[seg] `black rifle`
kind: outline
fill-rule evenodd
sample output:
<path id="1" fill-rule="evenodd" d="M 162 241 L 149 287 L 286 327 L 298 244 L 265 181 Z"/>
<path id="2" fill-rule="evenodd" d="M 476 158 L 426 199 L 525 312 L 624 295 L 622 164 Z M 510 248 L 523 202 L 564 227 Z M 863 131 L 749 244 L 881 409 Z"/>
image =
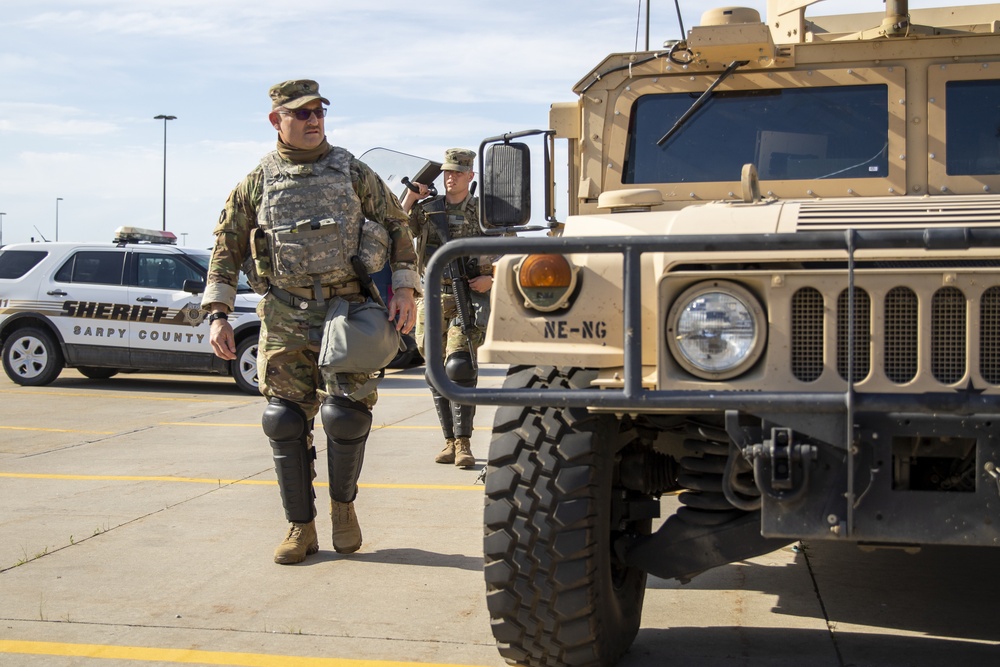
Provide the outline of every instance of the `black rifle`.
<path id="1" fill-rule="evenodd" d="M 476 352 L 471 336 L 477 332 L 469 282 L 470 277 L 466 263 L 463 258 L 457 258 L 448 264 L 445 270 L 445 276 L 451 278 L 453 293 L 455 297 L 456 309 L 456 318 L 462 331 L 465 336 L 473 368 L 477 368 Z"/>

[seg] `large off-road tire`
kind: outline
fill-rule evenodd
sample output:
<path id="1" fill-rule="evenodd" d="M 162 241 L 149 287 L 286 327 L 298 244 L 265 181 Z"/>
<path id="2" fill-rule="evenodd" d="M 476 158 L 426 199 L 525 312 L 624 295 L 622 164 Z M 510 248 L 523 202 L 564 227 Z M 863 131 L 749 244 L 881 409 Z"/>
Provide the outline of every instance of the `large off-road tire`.
<path id="1" fill-rule="evenodd" d="M 237 345 L 236 358 L 232 363 L 232 375 L 239 389 L 250 395 L 260 395 L 257 374 L 258 335 L 251 335 L 241 340 Z"/>
<path id="2" fill-rule="evenodd" d="M 539 667 L 555 665 L 612 665 L 628 649 L 638 632 L 647 573 L 623 565 L 614 554 L 613 543 L 624 531 L 640 533 L 649 531 L 649 520 L 621 526 L 612 524 L 614 494 L 620 493 L 615 453 L 627 440 L 617 419 L 609 415 L 593 415 L 582 409 L 504 407 L 497 410 L 487 469 L 484 547 L 488 610 L 500 653 L 510 663 Z M 527 367 L 510 368 L 505 388 L 588 387 L 594 371 Z"/>
<path id="3" fill-rule="evenodd" d="M 23 327 L 11 333 L 6 340 L 3 347 L 3 364 L 5 372 L 12 381 L 22 386 L 41 386 L 49 384 L 56 379 L 64 367 L 64 358 L 60 347 L 54 336 L 44 329 L 33 327 Z"/>

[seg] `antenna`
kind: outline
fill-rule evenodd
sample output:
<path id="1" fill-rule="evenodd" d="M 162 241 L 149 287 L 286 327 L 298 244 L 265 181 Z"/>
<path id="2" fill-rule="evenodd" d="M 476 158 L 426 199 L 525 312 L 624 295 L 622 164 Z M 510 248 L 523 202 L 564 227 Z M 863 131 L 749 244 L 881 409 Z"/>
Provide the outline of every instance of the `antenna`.
<path id="1" fill-rule="evenodd" d="M 649 51 L 650 29 L 650 0 L 645 0 L 646 9 L 645 18 L 645 51 Z M 639 32 L 643 0 L 639 0 L 637 11 L 636 26 L 635 49 L 638 52 Z"/>
<path id="2" fill-rule="evenodd" d="M 48 241 L 41 232 L 36 225 L 32 225 L 36 230 L 44 242 L 48 242 Z"/>
<path id="3" fill-rule="evenodd" d="M 680 8 L 679 4 L 679 0 L 675 0 L 676 11 L 680 29 L 680 39 L 683 40 L 685 39 L 685 32 Z"/>

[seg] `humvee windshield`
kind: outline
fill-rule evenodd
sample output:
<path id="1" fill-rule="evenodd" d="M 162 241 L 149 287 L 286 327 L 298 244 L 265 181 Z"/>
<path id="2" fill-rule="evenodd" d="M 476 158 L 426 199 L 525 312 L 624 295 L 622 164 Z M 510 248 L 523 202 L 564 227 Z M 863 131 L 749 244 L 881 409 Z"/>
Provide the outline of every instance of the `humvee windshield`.
<path id="1" fill-rule="evenodd" d="M 946 123 L 947 139 L 947 174 L 952 175 L 971 175 L 1000 174 L 1000 82 L 989 80 L 977 81 L 950 81 L 946 86 L 947 119 Z"/>
<path id="2" fill-rule="evenodd" d="M 677 93 L 646 95 L 637 99 L 632 108 L 623 183 L 646 183 L 739 181 L 744 163 L 756 164 L 760 180 L 802 180 L 840 178 L 887 178 L 888 92 L 885 84 L 807 88 L 716 92 L 662 147 L 656 143 L 699 97 L 698 93 Z"/>

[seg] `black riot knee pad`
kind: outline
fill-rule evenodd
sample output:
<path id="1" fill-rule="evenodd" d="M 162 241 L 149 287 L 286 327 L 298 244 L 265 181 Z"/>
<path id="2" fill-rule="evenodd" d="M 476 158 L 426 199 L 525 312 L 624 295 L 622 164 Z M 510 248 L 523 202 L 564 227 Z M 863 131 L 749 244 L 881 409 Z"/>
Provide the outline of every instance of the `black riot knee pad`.
<path id="1" fill-rule="evenodd" d="M 264 433 L 269 439 L 276 441 L 291 441 L 300 439 L 307 433 L 307 421 L 304 411 L 296 404 L 290 401 L 272 396 L 262 415 L 262 425 Z"/>
<path id="2" fill-rule="evenodd" d="M 308 435 L 311 428 L 301 407 L 294 403 L 283 399 L 271 397 L 262 417 L 263 431 L 270 441 L 280 494 L 288 522 L 307 523 L 315 517 L 314 492 L 312 487 L 314 450 L 308 446 Z"/>
<path id="3" fill-rule="evenodd" d="M 369 433 L 372 421 L 372 415 L 370 409 L 362 403 L 338 396 L 331 396 L 326 399 L 320 409 L 321 418 L 325 432 L 329 438 L 339 441 L 351 441 L 366 437 Z"/>
<path id="4" fill-rule="evenodd" d="M 478 377 L 478 372 L 470 353 L 466 351 L 459 351 L 448 356 L 445 362 L 445 370 L 448 377 L 453 381 L 461 386 L 466 386 L 471 383 L 475 383 Z"/>

